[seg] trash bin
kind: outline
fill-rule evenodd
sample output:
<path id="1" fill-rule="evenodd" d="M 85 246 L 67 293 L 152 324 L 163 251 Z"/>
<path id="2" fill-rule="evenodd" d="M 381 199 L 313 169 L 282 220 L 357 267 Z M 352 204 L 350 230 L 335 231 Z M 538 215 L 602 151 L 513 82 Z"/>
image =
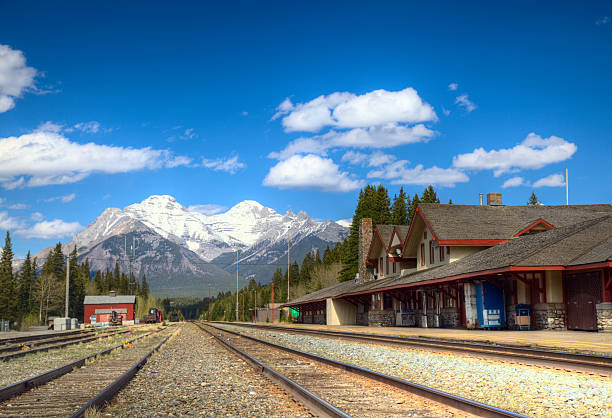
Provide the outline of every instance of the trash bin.
<path id="1" fill-rule="evenodd" d="M 530 305 L 526 304 L 517 304 L 515 307 L 515 323 L 519 330 L 530 330 L 531 318 L 531 309 Z"/>

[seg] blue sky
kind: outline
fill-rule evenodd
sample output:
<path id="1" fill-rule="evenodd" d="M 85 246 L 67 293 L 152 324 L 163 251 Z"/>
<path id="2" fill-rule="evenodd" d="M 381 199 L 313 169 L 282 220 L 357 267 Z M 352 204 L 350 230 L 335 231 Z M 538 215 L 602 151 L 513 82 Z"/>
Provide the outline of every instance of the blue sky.
<path id="1" fill-rule="evenodd" d="M 476 204 L 480 192 L 502 191 L 505 204 L 524 204 L 533 190 L 545 204 L 565 204 L 564 171 L 569 168 L 570 203 L 610 203 L 612 196 L 610 161 L 612 122 L 612 3 L 591 1 L 586 8 L 575 2 L 520 2 L 497 6 L 487 2 L 412 4 L 405 2 L 373 4 L 314 2 L 303 3 L 203 2 L 158 3 L 82 2 L 23 2 L 0 4 L 0 230 L 11 229 L 18 257 L 71 237 L 72 233 L 93 221 L 106 207 L 124 207 L 154 194 L 171 194 L 182 204 L 208 210 L 227 208 L 249 198 L 280 211 L 303 210 L 316 219 L 338 219 L 352 217 L 359 188 L 368 183 L 382 183 L 395 194 L 402 185 L 412 195 L 433 182 L 443 202 Z"/>

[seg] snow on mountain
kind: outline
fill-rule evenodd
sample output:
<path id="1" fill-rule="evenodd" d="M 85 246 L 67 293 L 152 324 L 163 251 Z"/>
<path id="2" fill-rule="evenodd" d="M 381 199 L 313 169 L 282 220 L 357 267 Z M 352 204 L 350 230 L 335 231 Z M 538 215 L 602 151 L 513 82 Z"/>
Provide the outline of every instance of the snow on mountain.
<path id="1" fill-rule="evenodd" d="M 352 218 L 348 218 L 346 219 L 342 219 L 335 221 L 338 224 L 344 227 L 349 228 L 351 228 L 350 227 L 352 223 Z"/>
<path id="2" fill-rule="evenodd" d="M 83 231 L 77 235 L 78 246 L 88 248 L 109 237 L 121 233 L 125 227 L 134 221 L 139 221 L 163 237 L 194 252 L 206 261 L 210 261 L 221 255 L 238 249 L 244 254 L 254 252 L 248 250 L 253 247 L 260 248 L 280 242 L 294 241 L 313 234 L 324 241 L 335 242 L 340 241 L 347 235 L 345 228 L 331 221 L 319 222 L 312 220 L 303 210 L 296 214 L 290 210 L 283 215 L 252 200 L 242 201 L 224 213 L 208 216 L 188 209 L 171 196 L 165 195 L 153 195 L 139 203 L 133 204 L 124 209 L 108 208 L 91 224 Z M 72 248 L 72 243 L 67 244 Z"/>

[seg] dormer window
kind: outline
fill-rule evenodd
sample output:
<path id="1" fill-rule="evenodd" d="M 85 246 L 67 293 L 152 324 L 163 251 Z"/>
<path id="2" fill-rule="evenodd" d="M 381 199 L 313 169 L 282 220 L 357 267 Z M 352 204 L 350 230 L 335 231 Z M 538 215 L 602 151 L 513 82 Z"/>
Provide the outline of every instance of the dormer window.
<path id="1" fill-rule="evenodd" d="M 427 238 L 427 231 L 424 231 L 423 235 L 423 239 L 426 240 Z"/>

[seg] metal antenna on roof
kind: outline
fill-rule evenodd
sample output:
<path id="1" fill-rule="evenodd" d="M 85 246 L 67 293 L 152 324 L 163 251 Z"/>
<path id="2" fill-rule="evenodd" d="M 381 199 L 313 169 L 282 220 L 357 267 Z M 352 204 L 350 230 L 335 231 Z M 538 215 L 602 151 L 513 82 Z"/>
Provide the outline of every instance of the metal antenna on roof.
<path id="1" fill-rule="evenodd" d="M 568 181 L 568 170 L 566 167 L 566 176 L 565 180 L 566 186 L 566 204 L 568 207 L 569 203 L 569 199 L 568 186 L 569 188 Z"/>

